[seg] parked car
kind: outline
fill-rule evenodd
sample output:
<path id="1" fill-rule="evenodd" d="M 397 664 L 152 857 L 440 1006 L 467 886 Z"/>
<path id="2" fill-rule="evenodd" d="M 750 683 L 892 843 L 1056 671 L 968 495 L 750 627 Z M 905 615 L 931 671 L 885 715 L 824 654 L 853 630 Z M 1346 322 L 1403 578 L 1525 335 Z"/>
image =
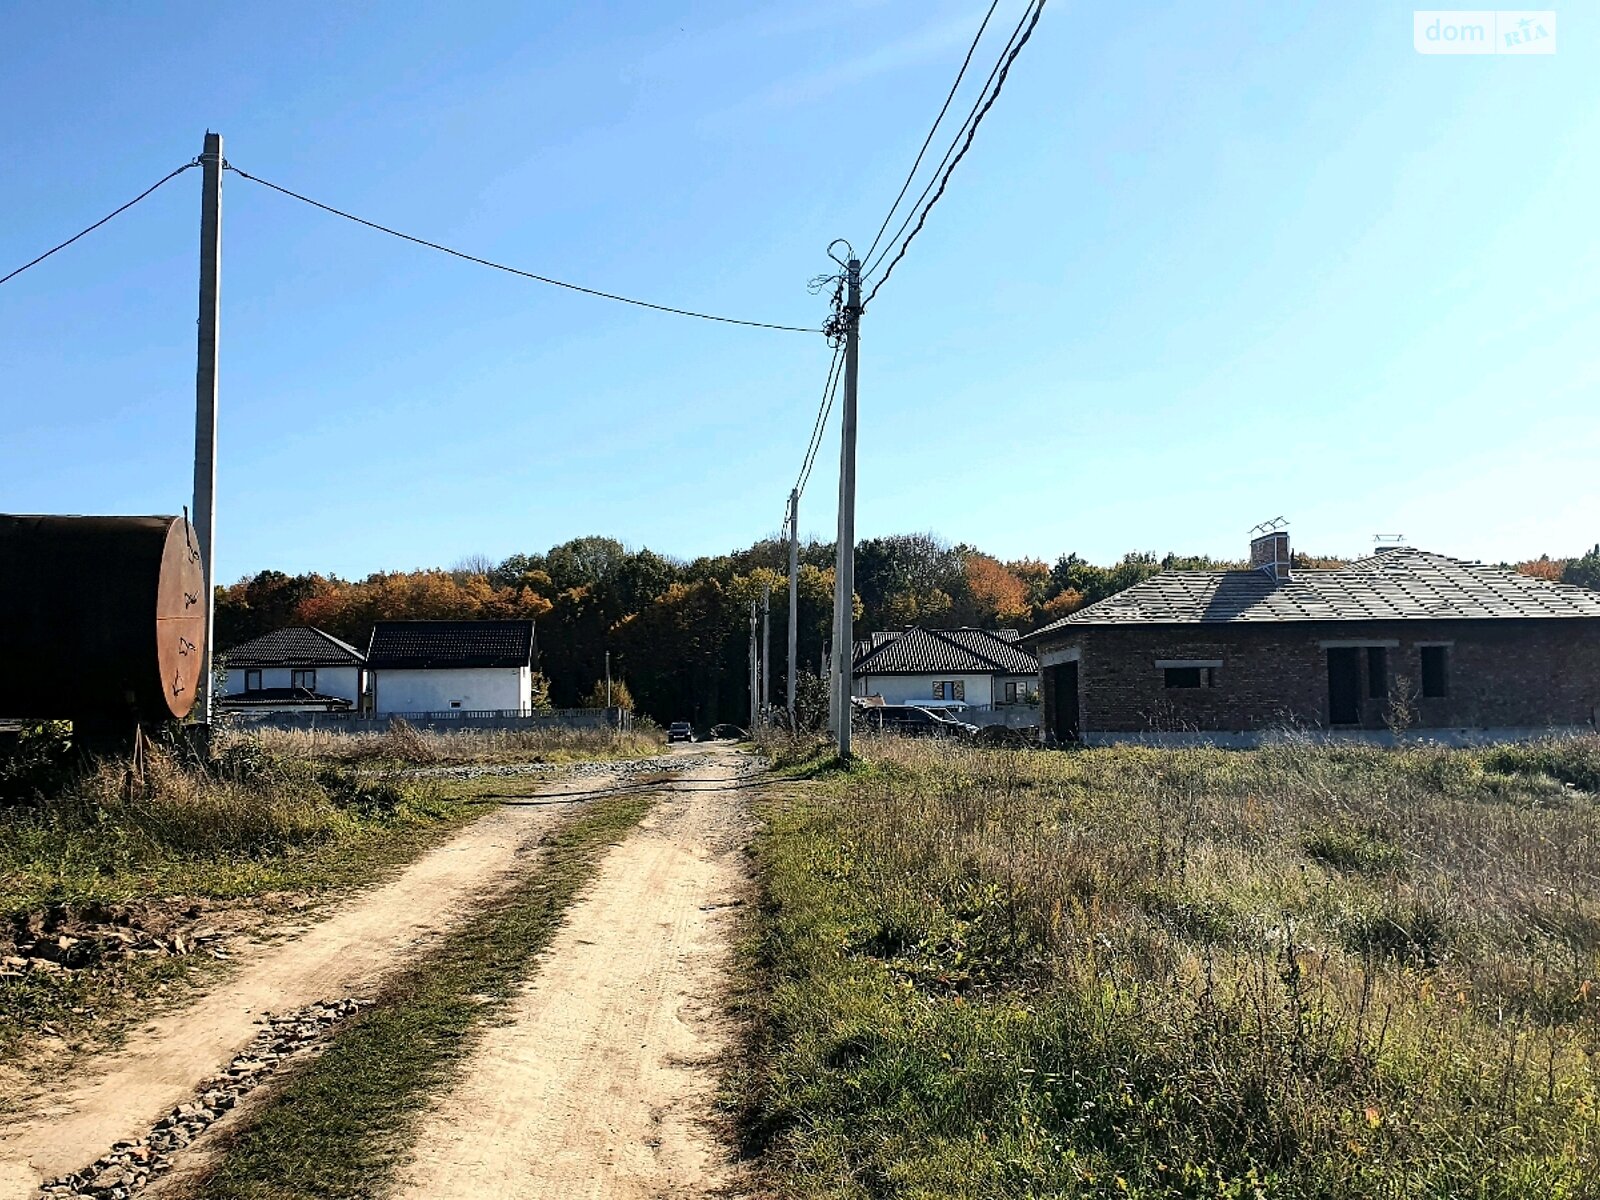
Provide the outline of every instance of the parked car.
<path id="1" fill-rule="evenodd" d="M 677 741 L 694 742 L 694 733 L 691 723 L 684 721 L 670 723 L 667 733 L 667 740 L 669 744 Z"/>
<path id="2" fill-rule="evenodd" d="M 881 705 L 856 708 L 854 722 L 869 732 L 891 733 L 908 736 L 950 737 L 971 738 L 977 734 L 979 727 L 958 720 L 943 713 L 912 705 Z"/>
<path id="3" fill-rule="evenodd" d="M 711 727 L 707 734 L 707 740 L 746 740 L 749 736 L 744 729 L 734 724 L 728 723 L 721 723 Z"/>

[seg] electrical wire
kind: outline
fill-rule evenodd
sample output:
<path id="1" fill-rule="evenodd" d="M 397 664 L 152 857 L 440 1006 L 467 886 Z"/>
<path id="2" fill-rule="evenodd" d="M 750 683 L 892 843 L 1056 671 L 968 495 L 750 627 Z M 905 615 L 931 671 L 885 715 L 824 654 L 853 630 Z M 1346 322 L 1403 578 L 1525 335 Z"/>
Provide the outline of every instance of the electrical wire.
<path id="1" fill-rule="evenodd" d="M 150 195 L 172 179 L 200 163 L 198 158 L 171 172 L 140 194 L 77 234 L 0 278 L 0 285 L 7 282 L 97 229 Z"/>
<path id="2" fill-rule="evenodd" d="M 253 175 L 226 163 L 225 168 L 245 179 L 344 219 L 424 247 L 471 262 L 552 286 L 600 298 L 666 313 L 739 326 L 800 333 L 818 333 L 819 329 L 735 318 L 679 308 L 633 298 L 583 286 L 530 272 L 486 259 L 385 226 L 323 203 L 279 185 Z"/>
<path id="3" fill-rule="evenodd" d="M 809 446 L 795 487 L 796 495 L 803 495 L 818 453 L 842 375 L 843 351 L 842 347 L 836 348 Z"/>
<path id="4" fill-rule="evenodd" d="M 909 227 L 919 208 L 927 199 L 984 102 L 999 73 L 1006 58 L 1018 39 L 1030 13 L 1032 0 L 1029 0 L 1011 33 L 1008 37 L 986 79 L 979 89 L 971 108 L 955 133 L 916 201 L 911 206 L 898 228 L 879 253 L 875 261 L 864 261 L 863 280 L 867 281 L 888 256 L 893 246 Z"/>
<path id="5" fill-rule="evenodd" d="M 1006 57 L 987 100 L 976 113 L 967 129 L 965 140 L 940 179 L 937 190 L 923 208 L 915 226 L 907 236 L 898 251 L 861 305 L 864 311 L 891 276 L 894 269 L 905 255 L 911 243 L 924 227 L 931 211 L 942 197 L 954 171 L 971 146 L 979 126 L 1000 95 L 1012 66 L 1036 27 L 1046 0 L 1037 0 L 1032 9 L 1032 15 L 1021 35 Z"/>
<path id="6" fill-rule="evenodd" d="M 926 137 L 898 194 L 862 260 L 871 258 L 878 244 L 915 177 L 921 162 L 955 96 L 990 20 L 998 6 L 999 0 L 993 0 L 970 45 L 956 77 Z"/>
<path id="7" fill-rule="evenodd" d="M 933 208 L 942 197 L 954 171 L 971 146 L 979 126 L 998 98 L 1014 62 L 1032 35 L 1042 13 L 1046 0 L 1032 0 L 990 77 L 993 87 L 980 97 L 964 126 L 965 138 L 957 151 L 954 141 L 941 162 L 942 176 L 936 168 L 937 189 L 921 210 L 916 224 L 899 248 L 884 274 L 877 280 L 862 306 L 863 311 L 879 291 L 925 224 Z M 866 275 L 876 271 L 888 254 L 887 246 L 877 261 L 868 268 Z M 894 236 L 899 237 L 911 220 L 909 215 Z M 931 181 L 922 194 L 925 198 L 934 185 Z M 957 131 L 957 140 L 961 139 L 962 131 Z"/>

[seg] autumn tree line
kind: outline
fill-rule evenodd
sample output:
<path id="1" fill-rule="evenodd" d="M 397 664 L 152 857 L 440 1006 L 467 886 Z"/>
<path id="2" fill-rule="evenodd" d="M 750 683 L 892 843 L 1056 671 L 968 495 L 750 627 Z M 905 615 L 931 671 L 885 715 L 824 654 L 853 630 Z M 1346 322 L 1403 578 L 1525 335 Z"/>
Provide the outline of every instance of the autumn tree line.
<path id="1" fill-rule="evenodd" d="M 787 545 L 764 539 L 742 551 L 685 562 L 645 549 L 631 550 L 613 538 L 593 536 L 574 539 L 540 554 L 516 554 L 500 562 L 467 559 L 451 568 L 377 573 L 355 582 L 314 573 L 293 576 L 270 569 L 217 590 L 217 637 L 223 649 L 287 625 L 311 625 L 364 649 L 375 621 L 430 619 L 529 619 L 535 621 L 542 692 L 553 707 L 579 706 L 596 700 L 608 650 L 627 701 L 660 721 L 690 719 L 701 725 L 746 718 L 749 605 L 770 586 L 774 660 L 772 701 L 781 704 L 786 688 Z M 1167 569 L 1221 569 L 1245 564 L 1206 557 L 1131 553 L 1109 566 L 1096 565 L 1070 553 L 1050 565 L 1032 558 L 1005 562 L 967 545 L 949 545 L 930 535 L 911 533 L 861 541 L 856 556 L 857 635 L 912 625 L 1035 629 Z M 834 546 L 813 541 L 800 547 L 798 659 L 804 685 L 820 674 L 831 623 Z M 1579 559 L 1532 559 L 1514 566 L 1527 574 L 1600 588 L 1599 546 Z M 1296 555 L 1297 565 L 1336 566 L 1339 560 Z"/>

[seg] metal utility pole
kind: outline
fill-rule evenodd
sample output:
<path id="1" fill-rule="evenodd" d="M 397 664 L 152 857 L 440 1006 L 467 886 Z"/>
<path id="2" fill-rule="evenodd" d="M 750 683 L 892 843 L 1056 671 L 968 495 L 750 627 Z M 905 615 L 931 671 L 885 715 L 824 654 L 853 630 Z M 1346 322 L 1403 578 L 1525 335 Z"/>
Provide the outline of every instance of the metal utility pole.
<path id="1" fill-rule="evenodd" d="M 845 350 L 844 405 L 841 424 L 841 464 L 836 562 L 833 708 L 839 758 L 848 759 L 851 755 L 851 705 L 853 654 L 853 625 L 857 412 L 858 348 L 861 300 L 860 262 L 852 255 L 846 266 Z"/>
<path id="2" fill-rule="evenodd" d="M 771 588 L 769 584 L 764 587 L 761 608 L 761 644 L 759 681 L 760 685 L 760 698 L 758 710 L 764 721 L 769 706 L 772 675 L 770 660 L 770 604 Z"/>
<path id="3" fill-rule="evenodd" d="M 204 141 L 201 225 L 195 444 L 193 491 L 194 524 L 198 537 L 204 584 L 205 622 L 200 674 L 194 711 L 198 721 L 209 726 L 213 710 L 212 663 L 214 644 L 216 426 L 218 403 L 218 330 L 220 310 L 221 221 L 223 143 L 221 135 L 207 131 Z"/>
<path id="4" fill-rule="evenodd" d="M 757 602 L 753 599 L 750 606 L 749 629 L 749 677 L 750 699 L 750 730 L 753 734 L 757 728 L 758 718 L 759 684 L 758 679 Z"/>
<path id="5" fill-rule="evenodd" d="M 798 668 L 797 655 L 798 627 L 798 490 L 791 490 L 789 509 L 788 531 L 789 535 L 789 595 L 786 668 L 787 672 L 786 691 L 786 705 L 791 731 L 797 728 L 796 696 Z"/>
<path id="6" fill-rule="evenodd" d="M 606 706 L 608 710 L 612 707 L 611 653 L 608 649 L 605 653 Z"/>

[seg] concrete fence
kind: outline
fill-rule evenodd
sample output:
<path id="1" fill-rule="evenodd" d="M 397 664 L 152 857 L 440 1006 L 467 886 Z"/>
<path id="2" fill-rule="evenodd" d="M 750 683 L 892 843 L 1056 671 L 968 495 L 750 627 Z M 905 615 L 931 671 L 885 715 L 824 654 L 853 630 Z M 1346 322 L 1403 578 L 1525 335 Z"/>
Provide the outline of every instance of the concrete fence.
<path id="1" fill-rule="evenodd" d="M 532 730 L 555 729 L 593 730 L 605 729 L 626 730 L 632 727 L 633 714 L 625 709 L 557 709 L 527 713 L 510 710 L 459 710 L 367 716 L 345 713 L 309 712 L 231 713 L 229 719 L 243 729 L 319 730 L 326 732 L 363 733 L 384 733 L 394 720 L 402 720 L 415 728 L 440 732 L 471 730 Z"/>
<path id="2" fill-rule="evenodd" d="M 984 705 L 944 706 L 934 704 L 922 705 L 933 711 L 946 713 L 958 720 L 981 727 L 1002 726 L 1015 729 L 1037 727 L 1041 724 L 1040 706 L 1020 703 L 1003 705 Z"/>

